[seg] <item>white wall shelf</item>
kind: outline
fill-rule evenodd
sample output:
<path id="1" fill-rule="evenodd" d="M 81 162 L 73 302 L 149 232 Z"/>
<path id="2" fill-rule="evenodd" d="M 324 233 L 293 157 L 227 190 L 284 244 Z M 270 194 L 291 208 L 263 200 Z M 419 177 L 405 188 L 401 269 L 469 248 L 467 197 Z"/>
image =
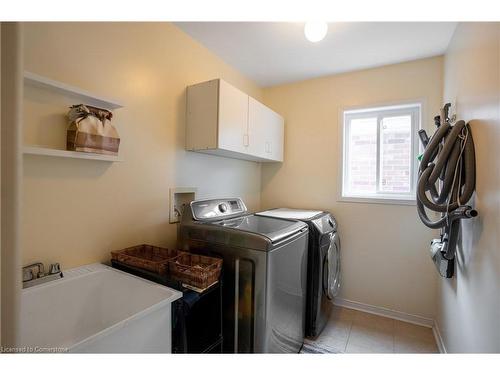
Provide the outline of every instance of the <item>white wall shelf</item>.
<path id="1" fill-rule="evenodd" d="M 66 96 L 77 98 L 80 102 L 74 104 L 86 104 L 97 107 L 110 110 L 122 108 L 122 104 L 115 100 L 96 95 L 85 90 L 45 77 L 26 71 L 24 73 L 24 78 L 25 84 L 28 84 L 46 89 L 49 89 L 60 93 Z"/>
<path id="2" fill-rule="evenodd" d="M 49 148 L 37 146 L 23 146 L 23 154 L 28 155 L 32 155 L 49 156 L 56 157 L 73 158 L 82 159 L 103 161 L 112 162 L 119 162 L 124 161 L 119 156 L 105 155 L 101 154 L 80 152 L 63 150 Z"/>
<path id="3" fill-rule="evenodd" d="M 114 99 L 106 98 L 76 87 L 33 73 L 26 71 L 24 73 L 24 81 L 25 85 L 29 85 L 56 92 L 64 96 L 76 99 L 75 104 L 85 104 L 105 109 L 112 110 L 124 107 L 123 105 Z M 33 155 L 57 157 L 71 158 L 102 161 L 113 162 L 118 162 L 123 161 L 119 156 L 115 156 L 92 153 L 78 152 L 31 145 L 27 145 L 23 147 L 23 154 L 28 155 Z"/>

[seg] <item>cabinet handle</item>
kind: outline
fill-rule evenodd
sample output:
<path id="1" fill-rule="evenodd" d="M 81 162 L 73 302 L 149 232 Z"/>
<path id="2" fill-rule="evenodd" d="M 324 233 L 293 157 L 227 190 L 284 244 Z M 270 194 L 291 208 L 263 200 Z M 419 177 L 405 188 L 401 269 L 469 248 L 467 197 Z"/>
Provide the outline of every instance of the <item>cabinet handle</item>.
<path id="1" fill-rule="evenodd" d="M 271 146 L 270 142 L 266 142 L 266 151 L 267 153 L 271 153 Z"/>
<path id="2" fill-rule="evenodd" d="M 249 135 L 247 134 L 243 136 L 243 145 L 246 147 L 250 146 L 249 145 Z"/>

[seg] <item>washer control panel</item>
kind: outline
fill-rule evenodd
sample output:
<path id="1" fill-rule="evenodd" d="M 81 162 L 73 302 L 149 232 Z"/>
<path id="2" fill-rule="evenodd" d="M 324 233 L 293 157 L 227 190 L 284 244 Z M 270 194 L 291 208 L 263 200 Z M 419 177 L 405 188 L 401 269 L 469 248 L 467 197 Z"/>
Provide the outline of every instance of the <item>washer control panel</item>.
<path id="1" fill-rule="evenodd" d="M 246 213 L 247 209 L 243 201 L 239 198 L 231 198 L 227 199 L 217 199 L 193 201 L 191 204 L 192 215 L 195 220 L 219 220 L 239 216 Z"/>

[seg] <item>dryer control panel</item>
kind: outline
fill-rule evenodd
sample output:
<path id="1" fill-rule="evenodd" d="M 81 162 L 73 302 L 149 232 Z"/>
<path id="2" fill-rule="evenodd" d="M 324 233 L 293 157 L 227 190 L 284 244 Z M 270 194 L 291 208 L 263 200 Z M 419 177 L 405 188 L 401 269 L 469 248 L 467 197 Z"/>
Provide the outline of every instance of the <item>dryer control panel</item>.
<path id="1" fill-rule="evenodd" d="M 227 199 L 220 199 L 200 200 L 191 202 L 191 207 L 192 215 L 195 220 L 212 221 L 221 220 L 241 216 L 247 213 L 247 209 L 243 201 L 239 198 L 231 198 Z"/>
<path id="2" fill-rule="evenodd" d="M 319 218 L 312 221 L 319 231 L 324 234 L 324 233 L 335 232 L 337 231 L 337 223 L 335 219 L 329 214 L 325 214 L 327 215 L 324 215 Z"/>

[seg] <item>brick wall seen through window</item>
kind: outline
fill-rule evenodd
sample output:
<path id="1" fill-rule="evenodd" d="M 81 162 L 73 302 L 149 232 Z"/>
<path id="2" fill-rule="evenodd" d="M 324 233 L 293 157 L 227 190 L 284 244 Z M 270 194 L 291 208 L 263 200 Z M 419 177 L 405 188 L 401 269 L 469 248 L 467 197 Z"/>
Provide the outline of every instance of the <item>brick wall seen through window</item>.
<path id="1" fill-rule="evenodd" d="M 414 175 L 415 171 L 417 146 L 415 145 L 416 133 L 419 129 L 420 113 L 420 104 L 385 107 L 344 112 L 343 165 L 342 197 L 376 198 L 414 200 Z"/>

